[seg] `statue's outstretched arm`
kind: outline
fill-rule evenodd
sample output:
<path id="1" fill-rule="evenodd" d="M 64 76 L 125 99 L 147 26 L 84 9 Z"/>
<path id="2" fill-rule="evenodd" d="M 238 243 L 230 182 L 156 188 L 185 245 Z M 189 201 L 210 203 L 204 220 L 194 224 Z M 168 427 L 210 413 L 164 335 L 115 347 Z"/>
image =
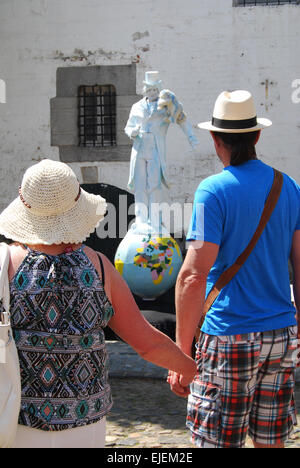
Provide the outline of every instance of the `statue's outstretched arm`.
<path id="1" fill-rule="evenodd" d="M 166 114 L 166 120 L 170 123 L 177 123 L 181 128 L 188 140 L 193 149 L 197 147 L 199 143 L 195 135 L 191 124 L 187 118 L 182 105 L 178 100 L 175 94 L 169 90 L 165 89 L 160 92 L 158 103 L 158 110 L 164 110 Z"/>
<path id="2" fill-rule="evenodd" d="M 190 122 L 186 116 L 185 117 L 185 118 L 178 122 L 177 122 L 186 136 L 189 142 L 193 149 L 195 149 L 198 147 L 199 143 L 194 133 L 193 128 Z"/>

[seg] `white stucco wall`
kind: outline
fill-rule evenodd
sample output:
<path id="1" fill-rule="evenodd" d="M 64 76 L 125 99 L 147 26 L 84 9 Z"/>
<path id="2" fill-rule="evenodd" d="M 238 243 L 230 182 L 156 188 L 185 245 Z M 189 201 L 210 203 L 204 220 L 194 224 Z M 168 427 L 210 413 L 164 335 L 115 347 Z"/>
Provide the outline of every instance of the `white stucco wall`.
<path id="1" fill-rule="evenodd" d="M 263 137 L 258 145 L 258 154 L 265 161 L 290 174 L 300 183 L 300 104 L 292 103 L 292 82 L 300 76 L 298 44 L 299 40 L 300 6 L 294 5 L 242 8 L 234 8 L 230 0 L 85 0 L 0 0 L 0 79 L 5 80 L 7 88 L 6 104 L 0 104 L 0 157 L 1 209 L 16 196 L 22 173 L 30 165 L 44 157 L 58 159 L 58 149 L 50 146 L 50 111 L 49 100 L 56 95 L 56 69 L 62 66 L 119 65 L 137 62 L 138 84 L 137 93 L 141 92 L 145 70 L 159 70 L 165 86 L 177 94 L 193 124 L 210 118 L 216 97 L 224 89 L 249 89 L 254 95 L 259 116 L 265 116 L 273 120 L 274 125 L 263 133 Z M 173 126 L 168 135 L 168 165 L 171 182 L 170 201 L 192 200 L 194 190 L 202 178 L 222 168 L 216 159 L 209 134 L 196 130 L 200 143 L 200 154 L 195 160 L 189 151 L 189 146 L 181 130 Z M 98 163 L 100 181 L 126 188 L 129 163 Z M 96 164 L 89 162 L 71 165 L 81 178 L 80 166 Z"/>

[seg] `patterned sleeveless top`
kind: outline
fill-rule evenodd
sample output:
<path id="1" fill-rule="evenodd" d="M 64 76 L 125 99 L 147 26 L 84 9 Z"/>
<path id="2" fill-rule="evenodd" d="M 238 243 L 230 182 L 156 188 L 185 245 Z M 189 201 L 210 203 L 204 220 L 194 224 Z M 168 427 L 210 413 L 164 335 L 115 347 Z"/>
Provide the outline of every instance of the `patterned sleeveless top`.
<path id="1" fill-rule="evenodd" d="M 19 424 L 47 431 L 57 431 L 87 425 L 98 421 L 109 412 L 112 406 L 112 400 L 108 377 L 108 360 L 103 329 L 114 314 L 113 309 L 105 293 L 103 285 L 95 268 L 85 253 L 83 245 L 79 250 L 54 256 L 30 250 L 20 266 L 10 284 L 11 300 L 11 322 L 18 351 L 21 371 L 22 397 Z"/>

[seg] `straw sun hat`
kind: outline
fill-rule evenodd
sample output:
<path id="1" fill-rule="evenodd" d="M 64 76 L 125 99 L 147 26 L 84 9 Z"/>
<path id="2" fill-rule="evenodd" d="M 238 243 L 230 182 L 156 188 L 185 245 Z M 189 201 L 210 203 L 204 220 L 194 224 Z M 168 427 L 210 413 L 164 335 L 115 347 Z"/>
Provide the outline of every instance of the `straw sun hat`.
<path id="1" fill-rule="evenodd" d="M 52 160 L 46 159 L 30 167 L 24 174 L 18 197 L 0 214 L 0 233 L 9 239 L 28 244 L 60 244 L 79 243 L 85 240 L 94 230 L 103 218 L 106 211 L 106 201 L 100 196 L 90 194 L 81 189 L 78 181 L 73 171 L 66 164 Z"/>
<path id="2" fill-rule="evenodd" d="M 269 119 L 263 118 L 258 118 L 256 112 L 253 98 L 250 92 L 243 90 L 238 90 L 232 92 L 226 91 L 222 92 L 218 97 L 215 104 L 212 120 L 207 122 L 199 123 L 198 127 L 202 129 L 227 133 L 242 133 L 260 130 L 268 127 L 272 125 L 272 123 Z"/>

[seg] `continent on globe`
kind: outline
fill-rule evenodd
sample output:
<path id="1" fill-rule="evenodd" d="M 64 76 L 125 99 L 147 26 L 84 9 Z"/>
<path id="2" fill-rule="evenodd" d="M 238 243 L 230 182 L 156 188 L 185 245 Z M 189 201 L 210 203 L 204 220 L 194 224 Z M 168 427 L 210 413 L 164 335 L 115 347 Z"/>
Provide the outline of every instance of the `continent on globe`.
<path id="1" fill-rule="evenodd" d="M 148 224 L 146 229 L 141 229 L 140 225 L 136 229 L 131 228 L 126 235 L 118 247 L 115 258 L 115 267 L 125 280 L 133 293 L 146 299 L 153 299 L 163 294 L 175 284 L 177 276 L 182 264 L 182 255 L 178 243 L 166 232 L 159 236 Z"/>
<path id="2" fill-rule="evenodd" d="M 148 238 L 145 238 L 142 247 L 137 249 L 137 254 L 134 258 L 134 264 L 140 267 L 150 269 L 152 280 L 154 284 L 160 284 L 162 281 L 164 276 L 167 272 L 171 276 L 173 269 L 172 264 L 174 248 L 180 257 L 181 253 L 179 251 L 178 245 L 172 238 L 152 238 L 149 233 Z"/>

